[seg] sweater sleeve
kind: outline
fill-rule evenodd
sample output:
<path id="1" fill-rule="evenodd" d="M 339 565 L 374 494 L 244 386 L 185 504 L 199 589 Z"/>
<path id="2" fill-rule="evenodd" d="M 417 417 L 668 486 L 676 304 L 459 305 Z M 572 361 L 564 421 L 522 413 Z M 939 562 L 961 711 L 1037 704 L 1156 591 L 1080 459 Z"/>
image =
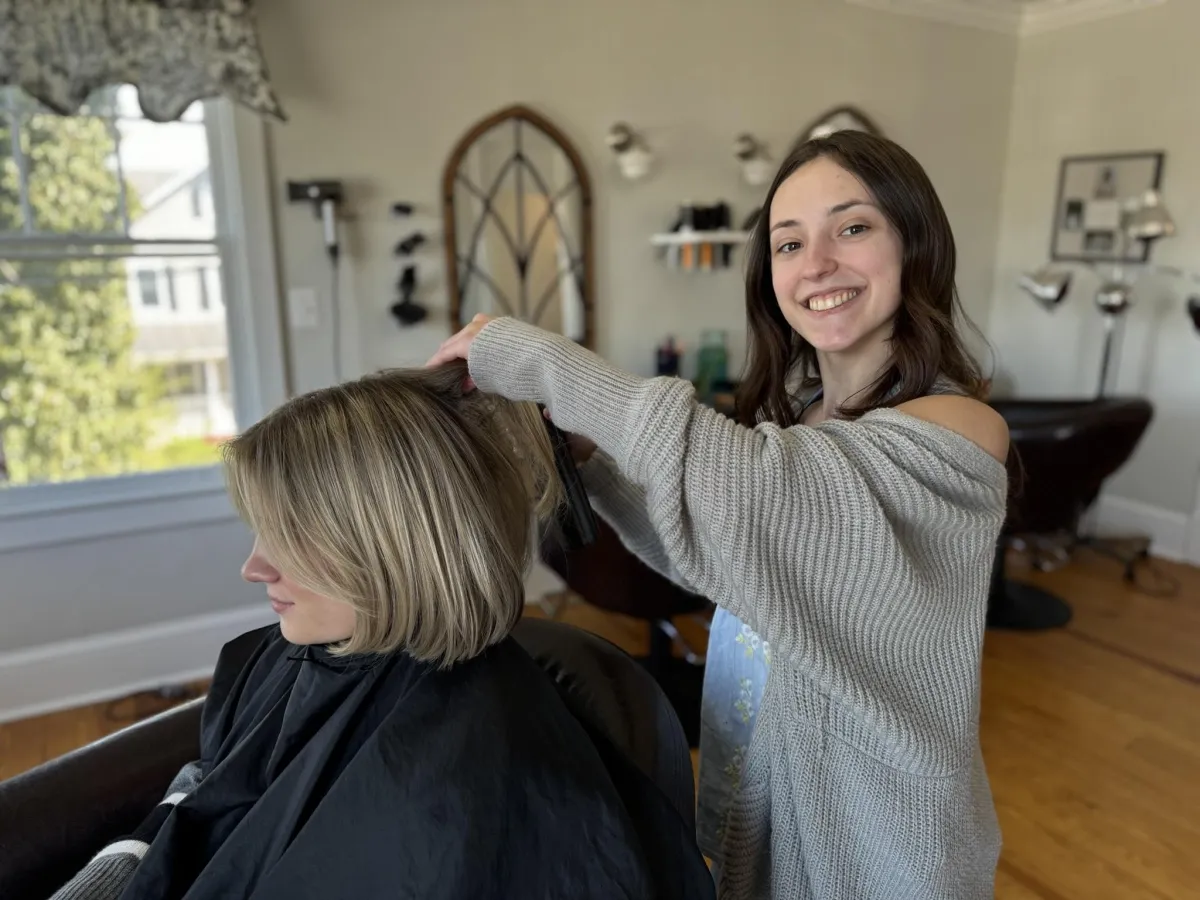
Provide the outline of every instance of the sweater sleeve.
<path id="1" fill-rule="evenodd" d="M 187 796 L 201 781 L 201 763 L 195 761 L 187 764 L 173 779 L 163 799 L 139 825 L 134 832 L 110 843 L 101 850 L 69 881 L 54 894 L 51 900 L 117 900 L 124 891 L 158 831 L 179 802 Z"/>
<path id="2" fill-rule="evenodd" d="M 589 461 L 580 468 L 582 480 L 595 510 L 614 530 L 626 548 L 652 569 L 687 590 L 695 592 L 684 580 L 672 562 L 657 533 L 648 513 L 645 489 L 624 476 L 611 456 L 598 449 Z"/>
<path id="3" fill-rule="evenodd" d="M 696 402 L 691 384 L 676 378 L 639 378 L 619 370 L 573 342 L 514 319 L 498 319 L 487 325 L 473 343 L 469 361 L 472 377 L 481 388 L 514 399 L 544 402 L 558 426 L 590 437 L 645 494 L 646 514 L 669 562 L 685 584 L 749 622 L 781 654 L 820 679 L 829 678 L 850 694 L 863 688 L 864 677 L 880 687 L 902 670 L 916 682 L 941 650 L 976 657 L 988 574 L 1005 507 L 1005 467 L 971 441 L 943 428 L 890 409 L 875 410 L 855 422 L 837 421 L 783 429 L 768 423 L 749 429 Z"/>

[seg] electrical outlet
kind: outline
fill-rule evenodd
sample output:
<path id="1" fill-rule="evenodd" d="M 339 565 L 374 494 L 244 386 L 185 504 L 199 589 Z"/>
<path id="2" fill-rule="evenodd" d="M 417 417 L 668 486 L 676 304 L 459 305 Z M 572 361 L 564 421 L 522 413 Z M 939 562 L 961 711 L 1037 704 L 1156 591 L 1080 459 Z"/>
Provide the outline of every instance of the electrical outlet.
<path id="1" fill-rule="evenodd" d="M 289 288 L 288 293 L 288 316 L 290 327 L 294 329 L 316 329 L 319 324 L 317 297 L 316 291 L 311 288 Z"/>

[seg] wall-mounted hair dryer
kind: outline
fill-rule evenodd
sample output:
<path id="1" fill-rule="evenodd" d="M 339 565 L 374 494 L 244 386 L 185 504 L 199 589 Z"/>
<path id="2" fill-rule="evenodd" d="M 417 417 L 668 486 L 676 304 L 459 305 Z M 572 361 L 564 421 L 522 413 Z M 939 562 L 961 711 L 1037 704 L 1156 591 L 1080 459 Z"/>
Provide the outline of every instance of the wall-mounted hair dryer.
<path id="1" fill-rule="evenodd" d="M 344 189 L 341 180 L 325 180 L 287 181 L 288 198 L 290 202 L 312 202 L 315 214 L 322 222 L 324 244 L 330 257 L 336 259 L 340 252 L 340 246 L 337 224 L 337 210 L 344 199 Z"/>
<path id="2" fill-rule="evenodd" d="M 322 225 L 323 241 L 329 261 L 331 281 L 330 307 L 331 315 L 332 366 L 335 381 L 340 381 L 343 377 L 341 356 L 342 352 L 340 294 L 340 242 L 338 232 L 338 208 L 345 198 L 341 180 L 287 181 L 288 198 L 290 202 L 310 202 Z"/>
<path id="3" fill-rule="evenodd" d="M 1200 332 L 1200 296 L 1195 295 L 1188 297 L 1186 305 L 1187 310 L 1197 331 Z"/>

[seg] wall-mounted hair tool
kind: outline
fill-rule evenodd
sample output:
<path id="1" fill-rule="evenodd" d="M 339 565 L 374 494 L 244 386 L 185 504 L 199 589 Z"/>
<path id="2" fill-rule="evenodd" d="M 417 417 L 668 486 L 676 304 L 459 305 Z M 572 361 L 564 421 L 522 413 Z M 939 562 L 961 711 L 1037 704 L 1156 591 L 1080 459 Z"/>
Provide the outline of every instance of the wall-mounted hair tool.
<path id="1" fill-rule="evenodd" d="M 418 247 L 426 241 L 425 235 L 420 232 L 415 232 L 411 235 L 396 244 L 394 251 L 395 256 L 404 256 L 411 255 L 414 251 Z"/>
<path id="2" fill-rule="evenodd" d="M 335 179 L 316 179 L 312 180 L 289 180 L 286 184 L 288 200 L 293 203 L 310 202 L 317 218 L 321 221 L 323 241 L 330 267 L 331 351 L 333 375 L 336 382 L 343 378 L 341 355 L 342 351 L 341 324 L 340 275 L 341 243 L 338 224 L 338 211 L 345 199 L 343 182 Z"/>
<path id="3" fill-rule="evenodd" d="M 315 213 L 322 223 L 323 237 L 326 249 L 330 257 L 336 260 L 340 250 L 337 222 L 337 210 L 344 200 L 344 190 L 342 181 L 329 179 L 303 181 L 287 181 L 288 198 L 290 202 L 311 202 Z"/>
<path id="4" fill-rule="evenodd" d="M 427 314 L 427 310 L 413 300 L 417 285 L 415 266 L 409 265 L 404 268 L 397 285 L 401 299 L 390 307 L 390 312 L 402 326 L 411 326 L 423 320 Z"/>
<path id="5" fill-rule="evenodd" d="M 566 548 L 573 549 L 594 543 L 597 539 L 598 529 L 595 517 L 565 435 L 552 421 L 544 418 L 553 449 L 556 469 L 564 490 L 565 508 L 559 517 L 558 522 Z"/>

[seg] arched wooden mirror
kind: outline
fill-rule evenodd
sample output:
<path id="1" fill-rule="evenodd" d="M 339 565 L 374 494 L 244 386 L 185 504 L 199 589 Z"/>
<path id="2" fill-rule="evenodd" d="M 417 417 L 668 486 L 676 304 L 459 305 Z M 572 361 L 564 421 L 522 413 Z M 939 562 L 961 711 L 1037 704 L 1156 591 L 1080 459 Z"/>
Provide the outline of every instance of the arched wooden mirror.
<path id="1" fill-rule="evenodd" d="M 443 174 L 443 213 L 446 232 L 447 275 L 452 328 L 460 329 L 478 313 L 512 316 L 565 335 L 591 349 L 594 340 L 591 186 L 579 154 L 559 129 L 542 116 L 521 105 L 496 112 L 471 128 L 452 151 Z"/>

